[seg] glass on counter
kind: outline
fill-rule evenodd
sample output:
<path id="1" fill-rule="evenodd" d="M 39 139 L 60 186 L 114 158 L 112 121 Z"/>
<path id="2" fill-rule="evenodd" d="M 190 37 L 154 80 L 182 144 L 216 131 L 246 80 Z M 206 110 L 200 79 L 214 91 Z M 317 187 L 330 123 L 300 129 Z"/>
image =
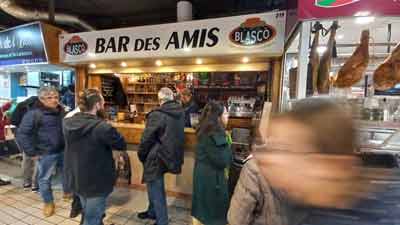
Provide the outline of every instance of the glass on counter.
<path id="1" fill-rule="evenodd" d="M 200 117 L 200 114 L 195 113 L 191 113 L 190 116 L 190 121 L 191 125 L 193 128 L 198 126 Z"/>

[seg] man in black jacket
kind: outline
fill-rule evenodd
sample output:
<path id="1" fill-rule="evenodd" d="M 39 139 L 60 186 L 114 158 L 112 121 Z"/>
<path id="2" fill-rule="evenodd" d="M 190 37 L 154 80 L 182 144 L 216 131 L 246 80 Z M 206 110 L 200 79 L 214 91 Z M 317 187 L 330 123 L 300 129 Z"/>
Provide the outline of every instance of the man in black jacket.
<path id="1" fill-rule="evenodd" d="M 139 147 L 138 156 L 144 167 L 143 177 L 143 181 L 147 186 L 149 201 L 148 211 L 137 214 L 140 219 L 156 219 L 156 225 L 168 225 L 168 218 L 166 196 L 164 182 L 164 174 L 168 172 L 175 174 L 180 174 L 183 162 L 184 130 L 184 113 L 182 108 L 178 102 L 174 101 L 173 91 L 168 88 L 162 88 L 158 94 L 158 96 L 161 106 L 148 114 L 145 129 Z"/>
<path id="2" fill-rule="evenodd" d="M 121 150 L 126 150 L 126 145 L 125 140 L 118 131 L 104 120 L 104 100 L 98 89 L 87 89 L 79 96 L 79 107 L 81 111 L 73 116 L 64 120 L 64 133 L 66 146 L 65 155 L 65 177 L 67 186 L 70 187 L 74 194 L 79 195 L 83 209 L 83 225 L 103 225 L 102 219 L 106 208 L 106 201 L 108 196 L 112 193 L 116 178 L 115 165 L 112 153 L 112 149 Z"/>

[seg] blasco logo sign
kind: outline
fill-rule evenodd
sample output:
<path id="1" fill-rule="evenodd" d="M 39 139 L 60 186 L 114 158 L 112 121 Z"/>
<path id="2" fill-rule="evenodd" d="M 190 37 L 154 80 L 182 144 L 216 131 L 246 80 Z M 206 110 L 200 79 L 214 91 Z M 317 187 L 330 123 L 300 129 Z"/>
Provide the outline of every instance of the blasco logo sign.
<path id="1" fill-rule="evenodd" d="M 73 36 L 64 46 L 64 52 L 70 55 L 81 55 L 86 52 L 88 48 L 88 44 L 84 41 L 78 36 Z"/>
<path id="2" fill-rule="evenodd" d="M 276 29 L 272 26 L 263 21 L 259 18 L 249 18 L 237 28 L 233 30 L 230 34 L 230 39 L 234 44 L 242 46 L 254 46 L 258 45 L 265 44 L 273 40 L 276 35 Z"/>
<path id="3" fill-rule="evenodd" d="M 327 8 L 331 8 L 338 7 L 354 3 L 359 1 L 361 0 L 315 0 L 315 5 L 319 7 Z"/>

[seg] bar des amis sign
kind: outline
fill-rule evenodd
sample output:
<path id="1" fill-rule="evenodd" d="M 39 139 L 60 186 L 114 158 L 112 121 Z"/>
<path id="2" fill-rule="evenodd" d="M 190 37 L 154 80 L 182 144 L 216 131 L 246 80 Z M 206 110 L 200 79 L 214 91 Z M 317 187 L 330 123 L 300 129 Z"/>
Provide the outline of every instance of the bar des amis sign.
<path id="1" fill-rule="evenodd" d="M 5 66 L 26 64 L 45 63 L 47 62 L 47 58 L 42 34 L 41 23 L 32 23 L 10 29 L 0 32 L 0 66 Z"/>
<path id="2" fill-rule="evenodd" d="M 285 29 L 286 15 L 284 11 L 267 13 L 233 17 L 168 24 L 99 31 L 73 34 L 68 34 L 60 36 L 60 46 L 61 58 L 63 62 L 78 62 L 123 59 L 171 57 L 210 56 L 237 54 L 249 54 L 253 53 L 262 54 L 268 56 L 278 56 L 282 54 L 283 50 Z"/>

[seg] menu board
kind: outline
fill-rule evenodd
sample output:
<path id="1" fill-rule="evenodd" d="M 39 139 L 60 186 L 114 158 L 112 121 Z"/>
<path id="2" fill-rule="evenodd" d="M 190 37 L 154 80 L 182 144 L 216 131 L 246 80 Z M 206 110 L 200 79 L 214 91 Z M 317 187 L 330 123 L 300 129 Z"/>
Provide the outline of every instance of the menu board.
<path id="1" fill-rule="evenodd" d="M 20 26 L 0 32 L 0 66 L 17 65 L 24 64 L 43 63 L 47 63 L 47 57 L 44 45 L 41 26 L 40 23 L 33 23 L 29 24 Z"/>

